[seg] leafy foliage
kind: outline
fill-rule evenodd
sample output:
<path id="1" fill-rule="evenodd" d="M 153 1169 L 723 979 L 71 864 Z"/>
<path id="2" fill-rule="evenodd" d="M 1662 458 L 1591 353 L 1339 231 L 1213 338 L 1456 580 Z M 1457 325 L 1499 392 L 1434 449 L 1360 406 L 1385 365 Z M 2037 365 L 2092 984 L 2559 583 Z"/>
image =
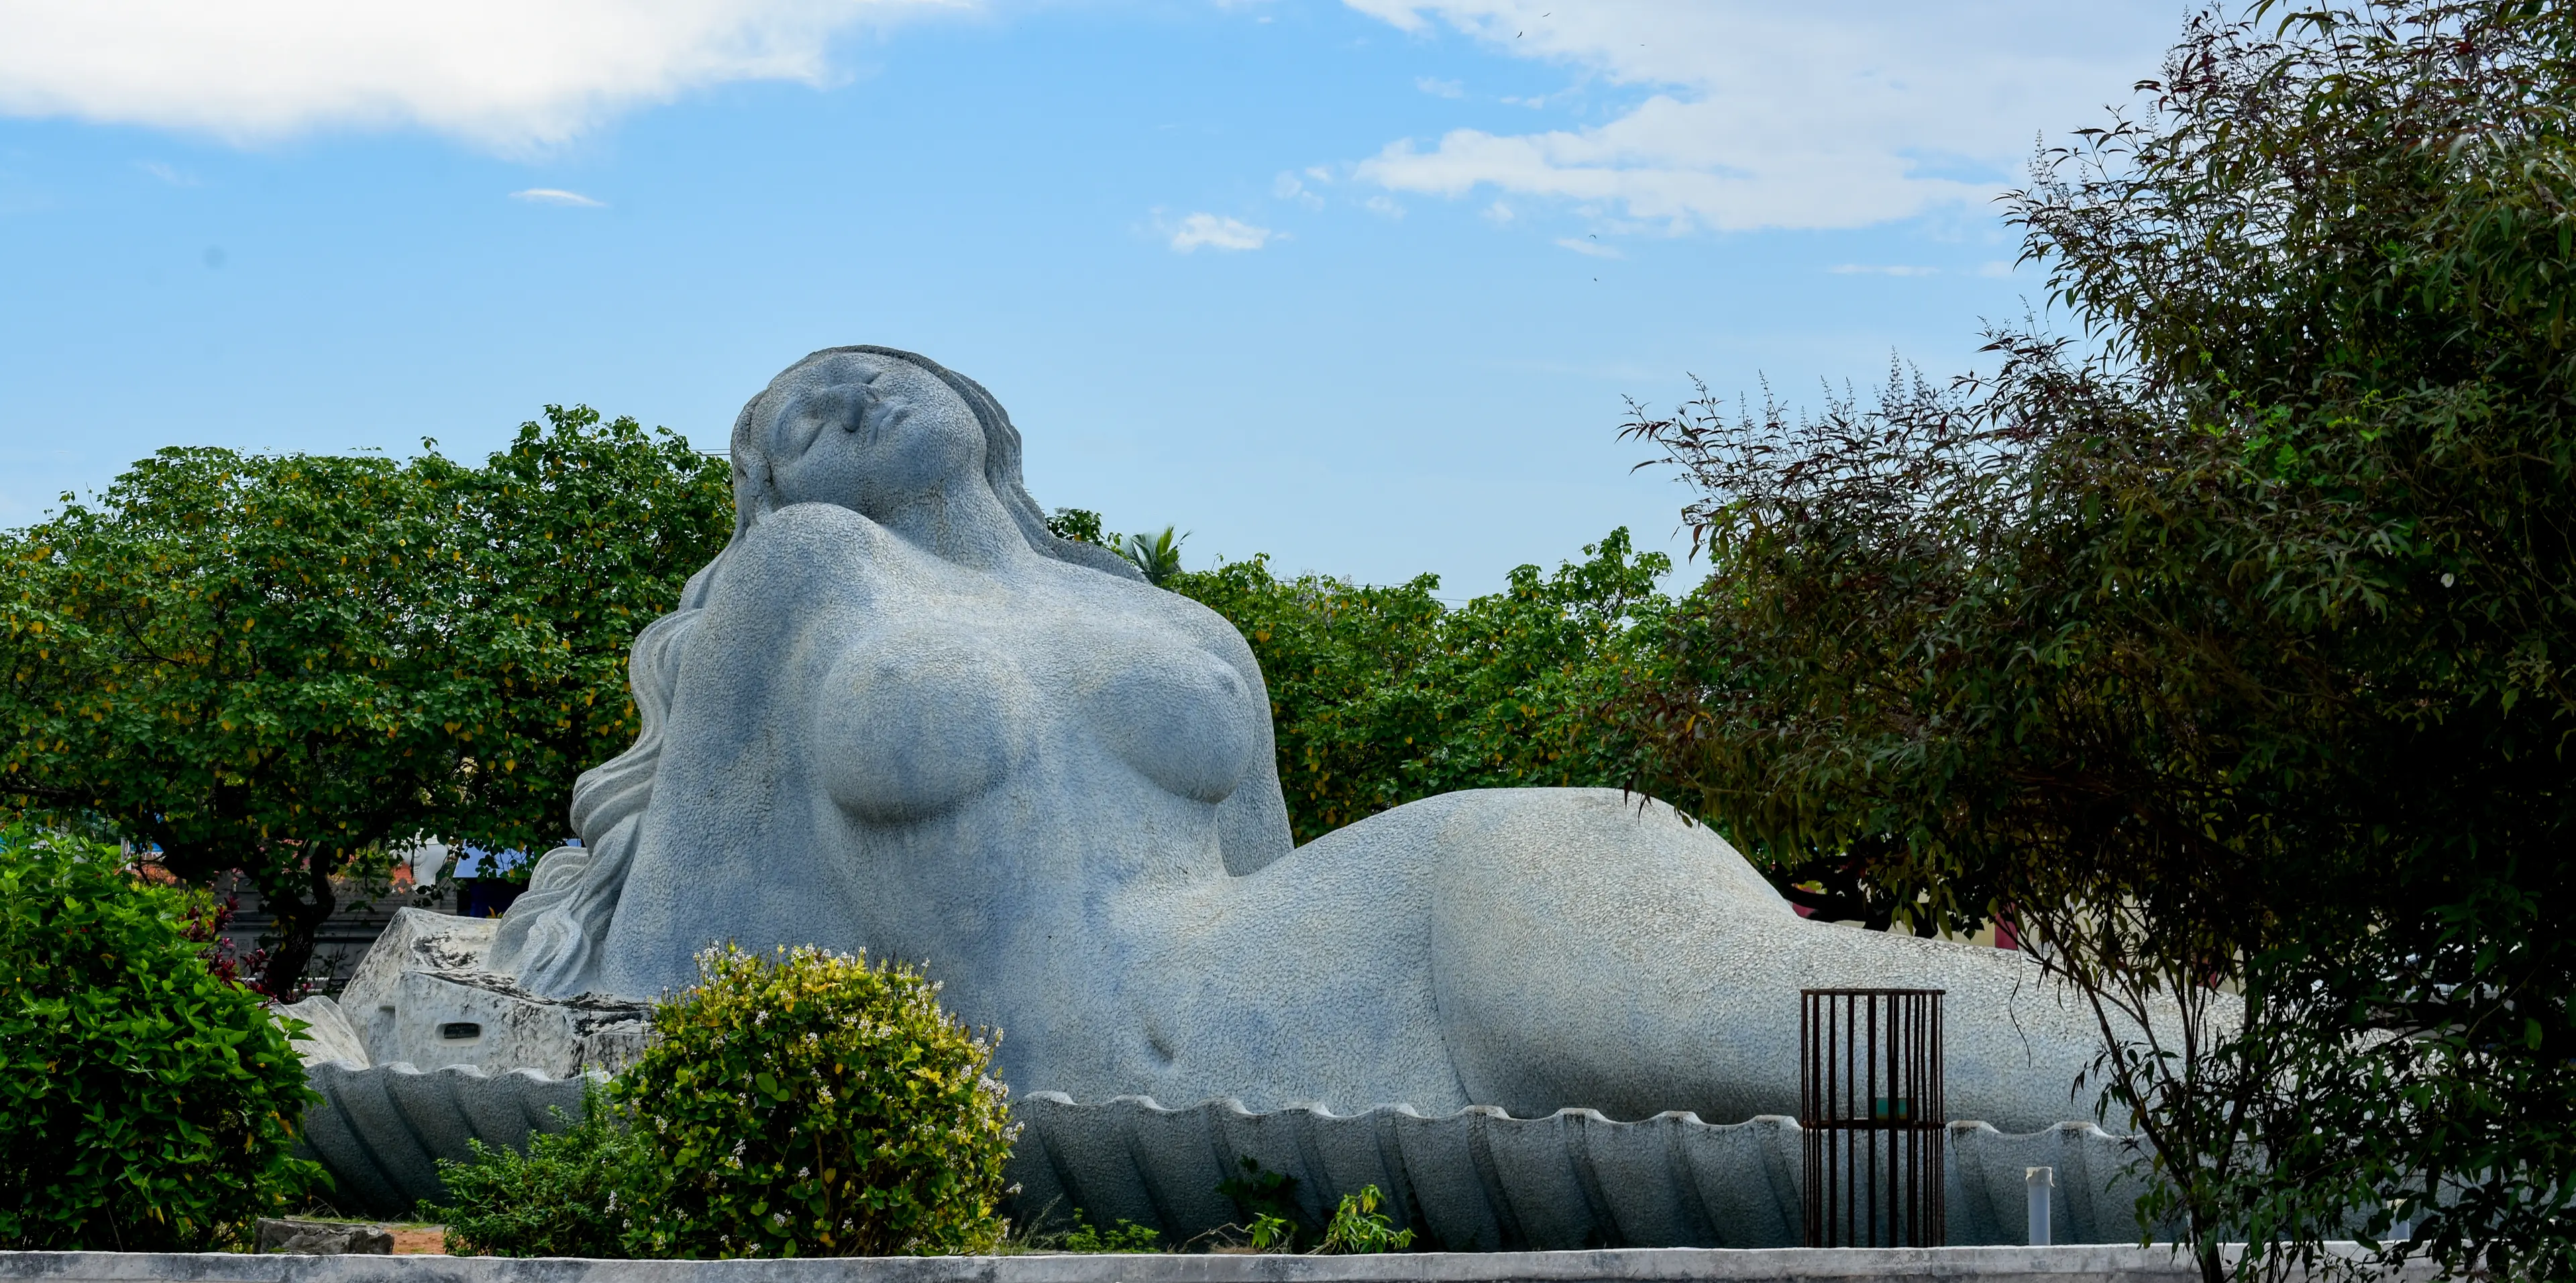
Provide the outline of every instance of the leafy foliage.
<path id="1" fill-rule="evenodd" d="M 1996 333 L 1997 374 L 1944 389 L 1895 379 L 1876 407 L 1735 415 L 1709 399 L 1630 423 L 1704 488 L 1690 514 L 1714 571 L 1672 625 L 1674 675 L 1637 709 L 1693 803 L 1775 867 L 1839 869 L 1898 920 L 1951 926 L 2008 913 L 2045 963 L 2092 999 L 2114 1039 L 2101 1080 L 2151 1139 L 2160 1187 L 2141 1214 L 2181 1219 L 2213 1280 L 2221 1241 L 2252 1241 L 2242 1272 L 2272 1276 L 2318 1265 L 2322 1239 L 2383 1233 L 2401 1204 L 2444 1269 L 2555 1278 L 2576 1270 L 2576 1012 L 2576 797 L 2563 757 L 2576 721 L 2566 656 L 2576 653 L 2576 364 L 2567 324 L 2576 256 L 2576 168 L 2568 164 L 2576 27 L 2556 4 L 2412 0 L 2373 8 L 2198 19 L 2148 92 L 2152 109 L 2049 154 L 2014 210 L 2058 297 L 2090 326 L 2091 354 L 2042 333 Z M 2179 1004 L 2179 1022 L 2143 1020 L 2161 1002 Z"/>
<path id="2" fill-rule="evenodd" d="M 180 893 L 136 879 L 116 848 L 20 824 L 0 830 L 0 1248 L 20 1250 L 204 1251 L 242 1243 L 257 1216 L 283 1214 L 324 1179 L 318 1165 L 291 1156 L 296 1124 L 311 1095 L 286 1030 L 273 1023 L 258 995 L 211 972 L 185 931 L 190 904 Z"/>
<path id="3" fill-rule="evenodd" d="M 1081 1208 L 1074 1210 L 1074 1227 L 1065 1233 L 1060 1250 L 1076 1253 L 1145 1253 L 1161 1251 L 1161 1235 L 1151 1228 L 1120 1217 L 1111 1227 L 1097 1227 L 1085 1220 Z"/>
<path id="4" fill-rule="evenodd" d="M 1002 1168 L 1018 1129 L 1009 1119 L 1006 1087 L 988 1074 L 997 1035 L 978 1037 L 937 1006 L 936 986 L 910 967 L 802 948 L 765 959 L 727 946 L 702 953 L 701 986 L 654 1009 L 654 1045 L 617 1082 L 617 1097 L 632 1109 L 647 1176 L 636 1197 L 650 1214 L 627 1244 L 639 1256 L 933 1255 L 990 1249 L 1006 1227 L 995 1211 L 1004 1190 Z"/>
<path id="5" fill-rule="evenodd" d="M 1116 551 L 1138 570 L 1148 582 L 1157 586 L 1166 586 L 1173 577 L 1181 572 L 1180 546 L 1187 535 L 1175 535 L 1175 527 L 1167 525 L 1159 534 L 1134 534 L 1117 544 Z"/>
<path id="6" fill-rule="evenodd" d="M 506 764 L 469 775 L 468 806 L 451 823 L 460 838 L 489 850 L 542 852 L 562 837 L 577 774 L 627 748 L 641 728 L 624 679 L 628 651 L 641 628 L 674 607 L 688 578 L 715 556 L 732 533 L 734 517 L 729 462 L 697 452 L 667 429 L 649 433 L 632 417 L 607 420 L 587 406 L 548 406 L 545 423 L 523 423 L 513 443 L 473 470 L 431 455 L 420 464 L 427 481 L 461 501 L 480 608 L 526 618 L 555 650 L 543 663 L 499 674 L 501 698 L 468 728 L 478 757 Z"/>
<path id="7" fill-rule="evenodd" d="M 1412 1229 L 1396 1230 L 1385 1216 L 1378 1211 L 1383 1196 L 1377 1186 L 1372 1184 L 1342 1198 L 1317 1251 L 1322 1254 L 1377 1254 L 1403 1251 L 1409 1249 L 1416 1235 Z"/>
<path id="8" fill-rule="evenodd" d="M 447 727 L 489 717 L 500 693 L 485 672 L 537 662 L 542 642 L 534 627 L 468 610 L 460 545 L 443 497 L 407 470 L 379 458 L 258 458 L 209 449 L 166 449 L 119 478 L 97 510 L 77 503 L 17 537 L 1 570 L 0 784 L 21 806 L 93 810 L 159 851 L 165 868 L 199 882 L 236 867 L 249 871 L 287 932 L 271 974 L 284 993 L 303 969 L 295 945 L 335 907 L 329 877 L 359 849 L 395 838 L 461 798 L 466 747 Z"/>
<path id="9" fill-rule="evenodd" d="M 1059 538 L 1106 547 L 1109 540 L 1104 536 L 1102 515 L 1096 511 L 1074 508 L 1057 508 L 1046 520 L 1047 529 Z"/>
<path id="10" fill-rule="evenodd" d="M 270 992 L 291 994 L 310 959 L 313 932 L 338 904 L 331 879 L 361 853 L 425 834 L 497 849 L 526 848 L 559 833 L 574 774 L 632 737 L 636 718 L 623 690 L 621 656 L 636 627 L 674 602 L 685 575 L 718 547 L 727 528 L 723 470 L 668 435 L 652 441 L 629 419 L 602 426 L 590 411 L 550 409 L 551 430 L 525 425 L 516 446 L 477 471 L 432 455 L 415 462 L 170 448 L 134 465 L 93 506 L 69 501 L 60 515 L 0 539 L 0 807 L 50 816 L 94 813 L 191 882 L 240 868 L 251 876 L 281 933 L 259 982 Z"/>
<path id="11" fill-rule="evenodd" d="M 493 1148 L 471 1139 L 469 1161 L 440 1160 L 439 1171 L 451 1202 L 445 1205 L 421 1204 L 420 1216 L 445 1225 L 448 1251 L 453 1255 L 608 1258 L 625 1257 L 625 1238 L 636 1216 L 632 1192 L 638 1182 L 640 1149 L 606 1092 L 594 1085 L 586 1089 L 583 1115 L 560 1132 L 531 1134 L 525 1153 Z"/>
<path id="12" fill-rule="evenodd" d="M 1258 1252 L 1292 1252 L 1299 1227 L 1292 1219 L 1264 1213 L 1255 1216 L 1249 1230 L 1251 1245 Z"/>
<path id="13" fill-rule="evenodd" d="M 1301 842 L 1406 801 L 1463 788 L 1521 786 L 1618 786 L 1644 767 L 1643 746 L 1614 716 L 1617 695 L 1636 683 L 1650 683 L 1663 655 L 1660 629 L 1670 603 L 1654 587 L 1671 562 L 1659 553 L 1634 554 L 1624 528 L 1585 548 L 1586 559 L 1545 575 L 1534 565 L 1513 570 L 1507 590 L 1452 609 L 1438 600 L 1434 575 L 1394 587 L 1367 587 L 1312 574 L 1281 581 L 1261 558 L 1175 575 L 1165 585 L 1226 616 L 1252 644 L 1272 698 L 1282 781 L 1295 837 Z"/>
<path id="14" fill-rule="evenodd" d="M 1291 1174 L 1266 1170 L 1252 1156 L 1241 1157 L 1242 1174 L 1229 1176 L 1219 1182 L 1214 1191 L 1232 1201 L 1249 1226 L 1254 1248 L 1260 1251 L 1291 1251 L 1304 1217 L 1294 1193 L 1298 1178 Z"/>
<path id="15" fill-rule="evenodd" d="M 200 890 L 188 896 L 183 914 L 182 937 L 197 948 L 199 957 L 218 978 L 258 989 L 255 978 L 266 962 L 266 951 L 255 947 L 243 954 L 223 935 L 238 911 L 238 895 L 228 895 L 220 902 L 210 894 Z"/>

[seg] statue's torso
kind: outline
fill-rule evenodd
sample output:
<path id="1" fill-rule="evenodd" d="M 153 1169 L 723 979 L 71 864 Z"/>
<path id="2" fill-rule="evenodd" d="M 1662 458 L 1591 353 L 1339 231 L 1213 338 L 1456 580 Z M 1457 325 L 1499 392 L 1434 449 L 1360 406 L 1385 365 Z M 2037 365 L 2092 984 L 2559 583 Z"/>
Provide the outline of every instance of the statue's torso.
<path id="1" fill-rule="evenodd" d="M 1099 1042 L 1070 1028 L 1126 1011 L 1137 1048 L 1098 1047 L 1099 1055 L 1157 1058 L 1173 1050 L 1150 1016 L 1169 1005 L 1172 978 L 1153 956 L 1175 913 L 1220 914 L 1226 877 L 1216 814 L 1240 789 L 1270 789 L 1268 711 L 1247 647 L 1223 620 L 1186 599 L 1051 560 L 985 574 L 916 551 L 844 509 L 779 511 L 731 553 L 680 659 L 678 693 L 633 865 L 603 952 L 605 987 L 645 996 L 689 982 L 694 950 L 724 939 L 755 949 L 803 942 L 927 962 L 962 1015 L 1067 1046 Z"/>

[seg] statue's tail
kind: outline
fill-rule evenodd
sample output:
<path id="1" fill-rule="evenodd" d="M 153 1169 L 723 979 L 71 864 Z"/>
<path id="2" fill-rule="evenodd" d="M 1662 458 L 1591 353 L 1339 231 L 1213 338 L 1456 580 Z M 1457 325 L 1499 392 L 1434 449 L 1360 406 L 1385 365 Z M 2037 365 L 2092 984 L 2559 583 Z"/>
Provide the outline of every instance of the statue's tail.
<path id="1" fill-rule="evenodd" d="M 657 769 L 667 715 L 675 694 L 681 646 L 694 629 L 701 612 L 691 605 L 655 620 L 638 637 L 630 653 L 629 678 L 642 730 L 629 750 L 578 777 L 570 817 L 584 844 L 556 849 L 539 862 L 527 891 L 514 902 L 499 926 L 486 964 L 493 970 L 515 976 L 528 990 L 547 997 L 568 998 L 595 987 L 599 956 L 639 840 Z"/>

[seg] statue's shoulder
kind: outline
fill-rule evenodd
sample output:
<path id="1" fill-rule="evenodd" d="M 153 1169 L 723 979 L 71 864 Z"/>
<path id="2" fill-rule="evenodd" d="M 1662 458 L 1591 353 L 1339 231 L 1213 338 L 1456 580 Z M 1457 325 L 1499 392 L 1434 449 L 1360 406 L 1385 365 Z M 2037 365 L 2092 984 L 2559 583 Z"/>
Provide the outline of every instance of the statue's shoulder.
<path id="1" fill-rule="evenodd" d="M 1251 647 L 1230 621 L 1197 600 L 1145 583 L 1065 563 L 1052 573 L 1104 613 L 1145 618 L 1228 660 L 1251 664 Z"/>
<path id="2" fill-rule="evenodd" d="M 755 548 L 791 552 L 821 547 L 851 547 L 865 552 L 882 553 L 898 541 L 874 520 L 849 507 L 833 503 L 811 502 L 785 506 L 763 514 L 737 540 L 734 547 L 746 550 Z"/>
<path id="3" fill-rule="evenodd" d="M 840 505 L 807 502 L 766 513 L 732 542 L 711 568 L 704 602 L 719 609 L 876 595 L 890 574 L 902 574 L 909 547 L 864 515 Z"/>

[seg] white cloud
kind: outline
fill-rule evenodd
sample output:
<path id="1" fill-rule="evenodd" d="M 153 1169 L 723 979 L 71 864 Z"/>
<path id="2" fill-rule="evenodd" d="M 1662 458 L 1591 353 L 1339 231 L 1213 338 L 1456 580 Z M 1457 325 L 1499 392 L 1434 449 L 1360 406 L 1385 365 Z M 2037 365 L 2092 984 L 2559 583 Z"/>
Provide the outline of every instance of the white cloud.
<path id="1" fill-rule="evenodd" d="M 1406 211 L 1401 204 L 1382 195 L 1372 195 L 1363 202 L 1364 207 L 1371 212 L 1386 218 L 1399 220 L 1403 218 Z"/>
<path id="2" fill-rule="evenodd" d="M 632 106 L 665 101 L 697 88 L 746 78 L 824 82 L 830 37 L 854 25 L 925 10 L 963 8 L 973 0 L 444 0 L 433 4 L 343 0 L 0 0 L 0 115 L 61 117 L 186 130 L 243 142 L 275 138 L 320 128 L 418 126 L 507 152 L 526 152 L 562 142 Z"/>
<path id="3" fill-rule="evenodd" d="M 1883 275 L 1895 277 L 1916 277 L 1936 275 L 1939 269 L 1928 266 L 1839 264 L 1826 269 L 1833 274 L 1852 274 Z"/>
<path id="4" fill-rule="evenodd" d="M 192 176 L 164 162 L 156 160 L 138 162 L 138 168 L 155 179 L 173 187 L 195 187 L 199 182 Z"/>
<path id="5" fill-rule="evenodd" d="M 1323 208 L 1324 202 L 1321 197 L 1307 190 L 1298 177 L 1284 171 L 1275 177 L 1272 188 L 1273 196 L 1283 200 L 1292 200 L 1311 210 Z"/>
<path id="6" fill-rule="evenodd" d="M 1554 243 L 1561 247 L 1587 256 L 1616 259 L 1624 258 L 1624 254 L 1614 247 L 1603 244 L 1596 239 L 1567 237 L 1558 239 Z"/>
<path id="7" fill-rule="evenodd" d="M 1186 216 L 1170 234 L 1169 245 L 1175 252 L 1190 253 L 1202 247 L 1226 251 L 1258 250 L 1281 234 L 1236 219 L 1202 212 Z"/>
<path id="8" fill-rule="evenodd" d="M 595 208 L 605 207 L 603 202 L 572 191 L 548 188 L 533 188 L 510 193 L 514 199 L 536 203 Z"/>
<path id="9" fill-rule="evenodd" d="M 2171 0 L 2095 0 L 2075 16 L 2058 0 L 1969 0 L 1932 6 L 1912 0 L 1818 0 L 1787 6 L 1764 0 L 1590 0 L 1344 0 L 1351 7 L 1413 33 L 1453 29 L 1497 52 L 1553 62 L 1571 70 L 1577 99 L 1644 95 L 1604 122 L 1524 134 L 1457 128 L 1434 140 L 1399 139 L 1357 167 L 1356 176 L 1391 190 L 1458 196 L 1480 190 L 1593 203 L 1669 229 L 1861 228 L 1942 206 L 1981 203 L 2018 178 L 2035 135 L 2097 123 L 2102 104 L 2125 99 L 2180 31 L 2181 9 Z"/>
<path id="10" fill-rule="evenodd" d="M 1283 199 L 1293 198 L 1302 193 L 1304 189 L 1301 181 L 1294 175 L 1283 171 L 1274 178 L 1272 192 L 1274 196 Z"/>
<path id="11" fill-rule="evenodd" d="M 1425 76 L 1417 78 L 1415 82 L 1419 91 L 1439 97 L 1455 99 L 1464 97 L 1464 86 L 1460 81 L 1439 79 Z"/>

